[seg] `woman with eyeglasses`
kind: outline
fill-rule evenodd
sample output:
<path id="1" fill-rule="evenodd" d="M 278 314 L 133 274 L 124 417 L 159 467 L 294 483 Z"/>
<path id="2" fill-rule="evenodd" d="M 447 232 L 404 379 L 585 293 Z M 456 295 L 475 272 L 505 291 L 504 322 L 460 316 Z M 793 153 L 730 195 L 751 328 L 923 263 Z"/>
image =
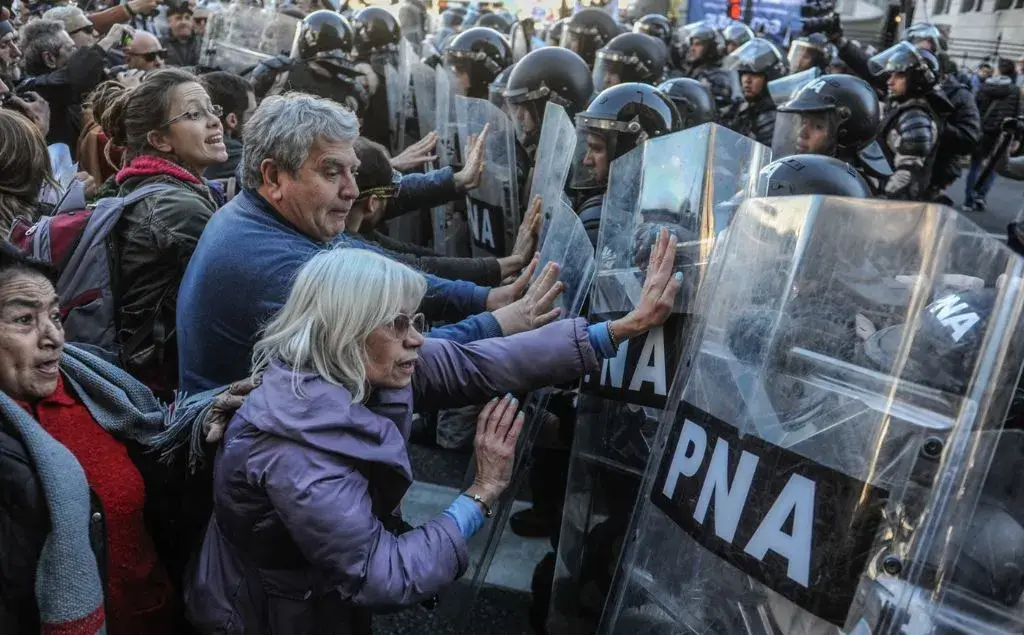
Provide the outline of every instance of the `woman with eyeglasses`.
<path id="1" fill-rule="evenodd" d="M 121 88 L 118 95 L 109 96 L 100 115 L 100 124 L 114 145 L 125 149 L 125 164 L 115 176 L 119 196 L 142 196 L 127 208 L 113 231 L 114 277 L 122 366 L 163 398 L 170 398 L 177 385 L 176 308 L 177 291 L 185 269 L 206 223 L 222 201 L 201 176 L 206 168 L 227 160 L 219 107 L 215 106 L 195 76 L 178 68 L 152 72 L 134 89 Z"/>
<path id="2" fill-rule="evenodd" d="M 484 525 L 511 478 L 517 440 L 525 419 L 513 394 L 574 380 L 600 369 L 599 359 L 615 356 L 616 344 L 665 322 L 681 280 L 671 275 L 676 241 L 665 230 L 654 248 L 639 307 L 620 320 L 590 325 L 583 318 L 560 320 L 526 333 L 464 345 L 424 337 L 422 315 L 414 314 L 427 288 L 421 273 L 367 249 L 338 249 L 321 252 L 302 267 L 282 309 L 266 327 L 254 349 L 253 373 L 263 372 L 262 379 L 228 425 L 214 469 L 214 511 L 186 594 L 188 618 L 201 633 L 238 635 L 254 633 L 340 635 L 369 634 L 372 611 L 410 606 L 429 598 L 463 574 L 468 564 L 467 540 Z M 413 411 L 486 403 L 477 421 L 474 483 L 435 518 L 414 529 L 402 521 L 399 506 L 413 479 L 407 447 Z M 538 281 L 550 297 L 561 292 L 556 265 L 548 265 Z"/>

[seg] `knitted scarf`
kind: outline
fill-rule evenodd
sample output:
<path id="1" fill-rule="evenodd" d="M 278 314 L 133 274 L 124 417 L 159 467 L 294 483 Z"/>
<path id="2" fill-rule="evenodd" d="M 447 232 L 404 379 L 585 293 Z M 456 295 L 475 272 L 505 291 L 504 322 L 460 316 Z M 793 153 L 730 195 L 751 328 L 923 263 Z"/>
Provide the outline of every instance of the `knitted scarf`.
<path id="1" fill-rule="evenodd" d="M 35 591 L 43 634 L 58 633 L 62 635 L 90 635 L 106 633 L 103 591 L 96 560 L 89 539 L 90 498 L 89 487 L 83 470 L 71 452 L 47 433 L 34 418 L 4 393 L 0 391 L 0 416 L 19 433 L 38 475 L 49 512 L 50 532 L 45 541 L 37 565 Z M 170 409 L 161 404 L 144 385 L 120 369 L 76 347 L 66 345 L 60 363 L 60 370 L 99 425 L 118 439 L 132 440 L 147 446 L 160 446 L 161 433 L 193 427 L 190 436 L 199 437 L 202 422 L 217 391 L 210 391 L 177 401 Z"/>

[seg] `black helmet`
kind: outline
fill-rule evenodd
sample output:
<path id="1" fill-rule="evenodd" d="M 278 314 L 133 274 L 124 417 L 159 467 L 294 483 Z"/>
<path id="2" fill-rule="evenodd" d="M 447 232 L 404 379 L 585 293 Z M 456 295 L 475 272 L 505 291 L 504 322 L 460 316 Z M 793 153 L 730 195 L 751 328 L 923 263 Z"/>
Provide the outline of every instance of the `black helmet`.
<path id="1" fill-rule="evenodd" d="M 725 40 L 726 52 L 731 53 L 756 37 L 751 28 L 742 22 L 733 22 L 722 30 L 723 39 Z"/>
<path id="2" fill-rule="evenodd" d="M 585 62 L 576 54 L 566 49 L 555 47 L 544 47 L 528 53 L 514 66 L 505 88 L 504 97 L 512 113 L 520 143 L 528 149 L 537 145 L 547 101 L 552 102 L 563 107 L 571 118 L 584 109 L 593 95 L 593 85 L 590 71 Z"/>
<path id="3" fill-rule="evenodd" d="M 630 23 L 640 20 L 644 16 L 653 14 L 665 16 L 671 11 L 671 3 L 667 0 L 630 0 L 627 4 L 620 1 L 619 17 L 625 23 Z"/>
<path id="4" fill-rule="evenodd" d="M 906 41 L 902 41 L 872 57 L 868 61 L 868 67 L 872 74 L 877 77 L 888 76 L 893 73 L 903 73 L 907 80 L 907 97 L 925 95 L 934 89 L 938 81 L 939 75 L 939 67 L 937 58 L 928 51 L 920 49 Z"/>
<path id="5" fill-rule="evenodd" d="M 665 44 L 667 48 L 672 46 L 672 27 L 670 22 L 664 15 L 656 14 L 647 14 L 636 21 L 633 25 L 633 33 L 642 33 L 660 40 Z"/>
<path id="6" fill-rule="evenodd" d="M 917 23 L 907 28 L 904 35 L 904 39 L 921 48 L 925 48 L 921 45 L 926 42 L 931 46 L 930 50 L 934 55 L 939 55 L 947 51 L 947 43 L 946 38 L 943 34 L 935 25 L 927 23 Z"/>
<path id="7" fill-rule="evenodd" d="M 666 62 L 667 50 L 657 39 L 642 33 L 627 33 L 616 36 L 604 47 L 597 52 L 593 72 L 594 89 L 599 92 L 618 83 L 634 82 L 657 84 L 662 78 Z"/>
<path id="8" fill-rule="evenodd" d="M 447 9 L 440 14 L 440 29 L 457 29 L 462 26 L 466 13 L 466 9 L 460 5 L 455 5 Z"/>
<path id="9" fill-rule="evenodd" d="M 764 196 L 783 196 L 816 195 L 839 196 L 870 199 L 873 195 L 869 186 L 855 169 L 848 164 L 835 158 L 819 155 L 794 155 L 771 162 L 762 169 L 759 176 L 758 194 Z"/>
<path id="10" fill-rule="evenodd" d="M 319 10 L 310 14 L 303 19 L 298 28 L 291 57 L 298 60 L 308 60 L 326 57 L 349 59 L 353 46 L 353 30 L 348 21 L 338 13 L 327 10 Z"/>
<path id="11" fill-rule="evenodd" d="M 354 30 L 356 50 L 360 57 L 367 57 L 375 53 L 395 51 L 401 38 L 401 31 L 398 21 L 391 13 L 380 7 L 367 7 L 356 12 L 352 19 L 352 25 Z"/>
<path id="12" fill-rule="evenodd" d="M 874 141 L 880 124 L 880 104 L 875 90 L 865 80 L 852 75 L 834 74 L 820 77 L 799 90 L 790 101 L 778 108 L 778 113 L 821 113 L 834 111 L 836 125 L 835 136 L 838 149 L 856 153 Z"/>
<path id="13" fill-rule="evenodd" d="M 506 101 L 504 96 L 505 90 L 508 84 L 508 80 L 516 65 L 514 63 L 500 72 L 494 80 L 488 85 L 488 98 L 491 103 L 504 110 L 506 109 Z"/>
<path id="14" fill-rule="evenodd" d="M 485 13 L 480 18 L 474 26 L 490 28 L 507 36 L 511 30 L 511 25 L 506 18 L 499 14 L 495 13 Z"/>
<path id="15" fill-rule="evenodd" d="M 794 39 L 790 44 L 788 55 L 788 64 L 791 73 L 796 73 L 815 67 L 825 70 L 832 58 L 832 47 L 826 36 L 820 33 L 813 33 Z"/>
<path id="16" fill-rule="evenodd" d="M 765 39 L 753 39 L 740 47 L 726 57 L 723 66 L 740 74 L 749 73 L 764 75 L 767 81 L 772 81 L 786 74 L 786 64 L 781 51 L 773 44 Z"/>
<path id="17" fill-rule="evenodd" d="M 675 105 L 681 117 L 681 125 L 680 129 L 684 129 L 715 121 L 718 118 L 714 99 L 706 86 L 697 80 L 690 78 L 676 78 L 667 81 L 658 86 L 658 90 L 667 96 Z"/>
<path id="18" fill-rule="evenodd" d="M 604 46 L 620 33 L 619 27 L 611 16 L 603 10 L 595 8 L 586 8 L 573 15 L 563 29 L 560 46 L 576 53 L 591 67 L 594 63 L 596 52 Z"/>
<path id="19" fill-rule="evenodd" d="M 652 86 L 639 83 L 623 83 L 607 89 L 597 95 L 586 110 L 576 115 L 575 119 L 577 131 L 582 135 L 595 135 L 603 139 L 605 160 L 608 164 L 648 139 L 661 136 L 679 130 L 681 126 L 681 117 L 674 104 L 662 93 Z M 572 181 L 572 187 L 580 189 L 595 188 L 605 184 L 607 176 L 606 165 L 604 174 L 597 174 L 590 166 L 577 165 Z M 588 140 L 581 140 L 581 146 L 590 144 Z"/>
<path id="20" fill-rule="evenodd" d="M 709 22 L 698 22 L 683 26 L 679 32 L 679 43 L 683 48 L 682 55 L 689 64 L 712 63 L 717 62 L 724 55 L 725 42 L 722 36 Z M 691 47 L 696 44 L 701 44 L 704 48 L 702 53 L 696 56 L 692 54 Z"/>
<path id="21" fill-rule="evenodd" d="M 568 22 L 568 18 L 563 18 L 556 21 L 549 26 L 545 34 L 545 41 L 548 46 L 560 46 L 562 35 L 564 28 Z"/>
<path id="22" fill-rule="evenodd" d="M 498 76 L 500 72 L 512 64 L 513 60 L 511 46 L 505 37 L 493 29 L 485 27 L 473 27 L 457 35 L 447 46 L 445 52 L 447 63 L 458 73 L 467 73 L 471 85 L 466 95 L 471 97 L 486 98 L 489 84 Z"/>

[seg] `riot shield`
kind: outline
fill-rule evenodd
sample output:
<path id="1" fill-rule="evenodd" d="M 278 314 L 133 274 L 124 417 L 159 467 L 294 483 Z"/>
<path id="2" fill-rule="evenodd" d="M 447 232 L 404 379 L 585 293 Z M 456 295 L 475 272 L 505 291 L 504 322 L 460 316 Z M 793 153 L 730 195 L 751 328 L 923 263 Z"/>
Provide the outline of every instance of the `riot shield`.
<path id="1" fill-rule="evenodd" d="M 438 136 L 436 150 L 440 166 L 456 168 L 460 162 L 457 129 L 455 118 L 453 81 L 450 71 L 442 65 L 434 68 L 436 106 L 434 110 L 436 129 Z M 468 231 L 463 218 L 457 211 L 455 203 L 448 203 L 432 209 L 433 242 L 435 251 L 443 255 L 454 256 L 461 255 L 460 245 L 468 241 Z"/>
<path id="2" fill-rule="evenodd" d="M 251 69 L 265 59 L 290 52 L 299 20 L 269 8 L 263 9 L 245 4 L 233 3 L 210 16 L 201 45 L 200 65 L 216 68 L 234 73 L 241 74 Z"/>
<path id="3" fill-rule="evenodd" d="M 577 134 L 573 124 L 563 107 L 549 101 L 545 108 L 538 145 L 534 157 L 534 163 L 528 200 L 532 200 L 534 196 L 541 196 L 546 206 L 560 200 L 564 194 L 577 143 Z"/>
<path id="4" fill-rule="evenodd" d="M 457 622 L 464 621 L 487 578 L 487 574 L 511 514 L 516 495 L 526 480 L 528 472 L 524 464 L 537 438 L 543 431 L 546 407 L 554 389 L 547 388 L 534 392 L 524 399 L 523 409 L 528 415 L 518 444 L 515 468 L 509 485 L 499 501 L 493 518 L 485 529 L 469 540 L 469 567 L 463 577 L 444 593 L 440 604 Z M 537 276 L 550 261 L 560 264 L 559 279 L 566 287 L 558 302 L 564 317 L 577 317 L 589 292 L 596 267 L 594 251 L 582 222 L 565 199 L 554 205 L 546 224 L 549 225 L 540 249 L 540 263 L 537 270 Z M 471 484 L 475 475 L 472 462 L 464 483 L 467 487 Z"/>
<path id="5" fill-rule="evenodd" d="M 712 123 L 650 140 L 612 163 L 601 221 L 598 248 L 598 268 L 590 300 L 590 323 L 623 317 L 637 306 L 652 245 L 661 227 L 667 227 L 678 239 L 676 266 L 685 279 L 672 315 L 663 326 L 621 345 L 615 358 L 604 360 L 601 371 L 583 379 L 579 401 L 547 628 L 551 633 L 592 633 L 595 629 L 649 455 L 653 436 L 680 358 L 680 349 L 693 321 L 693 306 L 715 238 L 728 226 L 737 199 L 754 193 L 758 171 L 770 161 L 770 150 L 750 139 Z"/>
<path id="6" fill-rule="evenodd" d="M 505 256 L 513 244 L 520 221 L 518 169 L 516 159 L 514 126 L 505 113 L 489 101 L 459 95 L 454 98 L 459 141 L 463 156 L 467 154 L 470 138 L 481 134 L 485 126 L 489 127 L 484 152 L 485 169 L 479 186 L 467 194 L 467 211 L 471 233 L 471 253 L 475 256 Z"/>
<path id="7" fill-rule="evenodd" d="M 385 84 L 387 100 L 390 137 L 392 154 L 398 154 L 404 149 L 405 137 L 405 102 L 408 83 L 403 81 L 402 71 L 399 66 L 388 63 L 385 67 Z"/>
<path id="8" fill-rule="evenodd" d="M 410 70 L 415 108 L 421 138 L 436 129 L 436 104 L 437 96 L 435 70 L 419 61 L 413 61 Z"/>
<path id="9" fill-rule="evenodd" d="M 812 68 L 776 79 L 768 82 L 768 88 L 769 94 L 773 101 L 777 106 L 781 106 L 790 101 L 795 93 L 809 83 L 822 75 L 822 71 L 817 67 Z"/>
<path id="10" fill-rule="evenodd" d="M 398 62 L 391 83 L 397 85 L 399 92 L 392 100 L 391 85 L 388 86 L 389 110 L 392 106 L 392 101 L 397 102 L 398 111 L 391 120 L 397 126 L 392 129 L 392 139 L 395 144 L 395 153 L 403 151 L 409 143 L 418 140 L 419 126 L 414 105 L 414 97 L 411 82 L 412 63 L 416 63 L 415 54 L 409 41 L 402 39 L 399 43 Z M 421 213 L 410 213 L 389 221 L 389 235 L 401 241 L 413 244 L 421 244 Z M 386 69 L 391 69 L 390 64 Z"/>
<path id="11" fill-rule="evenodd" d="M 929 204 L 818 197 L 748 199 L 715 249 L 712 268 L 698 307 L 703 323 L 689 342 L 679 368 L 686 369 L 669 396 L 599 632 L 832 634 L 841 632 L 875 635 L 1021 633 L 1024 625 L 1020 608 L 1024 539 L 1020 463 L 1024 447 L 1019 430 L 1001 432 L 1024 361 L 1022 330 L 1024 260 L 952 209 Z"/>

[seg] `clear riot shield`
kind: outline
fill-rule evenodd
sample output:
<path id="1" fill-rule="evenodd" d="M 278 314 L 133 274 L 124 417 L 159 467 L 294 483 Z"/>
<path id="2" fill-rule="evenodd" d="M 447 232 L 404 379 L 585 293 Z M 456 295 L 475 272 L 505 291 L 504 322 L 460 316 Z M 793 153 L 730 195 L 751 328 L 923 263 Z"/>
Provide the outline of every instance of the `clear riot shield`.
<path id="1" fill-rule="evenodd" d="M 243 4 L 233 3 L 210 16 L 201 46 L 200 64 L 239 74 L 248 71 L 267 58 L 290 52 L 299 20 L 276 11 L 272 8 L 261 8 Z"/>
<path id="2" fill-rule="evenodd" d="M 768 82 L 768 88 L 769 94 L 773 101 L 777 106 L 781 106 L 790 101 L 796 92 L 812 81 L 816 79 L 822 75 L 822 71 L 818 67 L 814 67 L 809 69 L 782 77 Z"/>
<path id="3" fill-rule="evenodd" d="M 392 139 L 395 144 L 395 153 L 402 152 L 412 141 L 417 141 L 419 128 L 414 107 L 414 98 L 411 80 L 412 65 L 415 60 L 415 54 L 409 41 L 402 39 L 399 43 L 398 63 L 396 69 L 396 75 L 388 86 L 388 98 L 390 110 L 392 101 L 396 101 L 398 110 L 391 119 L 397 127 L 392 129 Z M 418 212 L 404 215 L 388 222 L 390 235 L 404 242 L 421 245 L 421 216 Z M 392 99 L 391 84 L 396 84 L 401 92 Z M 393 67 L 388 66 L 386 73 Z"/>
<path id="4" fill-rule="evenodd" d="M 467 194 L 467 209 L 470 231 L 470 251 L 475 256 L 505 256 L 513 244 L 520 222 L 518 169 L 516 159 L 514 126 L 505 113 L 489 101 L 457 95 L 455 99 L 456 118 L 462 154 L 466 156 L 470 139 L 480 134 L 488 126 L 484 152 L 485 169 L 479 186 Z"/>
<path id="5" fill-rule="evenodd" d="M 1021 633 L 1024 550 L 1020 430 L 1001 432 L 1024 361 L 1022 330 L 1024 260 L 952 209 L 927 204 L 816 197 L 747 200 L 714 250 L 712 268 L 698 309 L 704 323 L 688 344 L 679 368 L 687 371 L 670 393 L 600 629 L 601 633 L 648 632 L 667 633 L 925 635 Z"/>
<path id="6" fill-rule="evenodd" d="M 399 66 L 388 63 L 385 67 L 385 86 L 387 93 L 387 101 L 392 154 L 399 154 L 404 148 L 405 138 L 405 96 L 408 84 L 403 81 L 402 72 Z"/>
<path id="7" fill-rule="evenodd" d="M 662 226 L 678 237 L 676 268 L 685 278 L 674 312 L 665 324 L 644 336 L 621 344 L 616 358 L 604 360 L 600 371 L 582 380 L 559 542 L 547 629 L 553 633 L 594 633 L 652 445 L 654 433 L 679 361 L 681 347 L 693 320 L 693 306 L 715 238 L 728 226 L 737 199 L 754 193 L 758 171 L 770 161 L 770 150 L 754 141 L 711 123 L 648 141 L 612 163 L 602 214 L 598 248 L 598 268 L 590 300 L 590 323 L 623 317 L 638 304 L 651 249 Z"/>
<path id="8" fill-rule="evenodd" d="M 491 521 L 469 541 L 469 566 L 464 576 L 444 593 L 439 606 L 457 622 L 464 624 L 470 609 L 486 580 L 488 571 L 511 514 L 517 493 L 526 481 L 528 471 L 525 464 L 535 441 L 544 431 L 545 409 L 554 389 L 547 388 L 534 392 L 524 399 L 523 408 L 528 416 L 518 444 L 515 468 L 509 485 L 499 501 Z M 565 199 L 553 206 L 550 217 L 547 221 L 548 229 L 541 244 L 538 274 L 550 261 L 560 264 L 559 279 L 566 287 L 558 302 L 564 317 L 577 317 L 590 290 L 596 267 L 594 251 L 582 222 Z M 475 474 L 472 465 L 466 476 L 465 486 L 469 487 Z"/>
<path id="9" fill-rule="evenodd" d="M 434 116 L 438 139 L 436 150 L 440 166 L 457 168 L 460 162 L 457 127 L 455 117 L 453 79 L 449 70 L 439 64 L 434 70 L 435 102 Z M 434 250 L 441 254 L 453 257 L 463 255 L 461 245 L 467 241 L 468 229 L 461 214 L 457 212 L 455 203 L 448 203 L 434 208 L 431 212 Z"/>
<path id="10" fill-rule="evenodd" d="M 549 101 L 545 108 L 540 136 L 534 158 L 534 164 L 528 200 L 532 200 L 534 196 L 541 196 L 545 204 L 559 200 L 564 194 L 577 143 L 577 135 L 574 125 L 563 107 Z"/>
<path id="11" fill-rule="evenodd" d="M 410 70 L 412 85 L 412 91 L 415 102 L 415 109 L 421 138 L 436 129 L 436 120 L 437 96 L 435 70 L 420 61 L 413 61 Z"/>

